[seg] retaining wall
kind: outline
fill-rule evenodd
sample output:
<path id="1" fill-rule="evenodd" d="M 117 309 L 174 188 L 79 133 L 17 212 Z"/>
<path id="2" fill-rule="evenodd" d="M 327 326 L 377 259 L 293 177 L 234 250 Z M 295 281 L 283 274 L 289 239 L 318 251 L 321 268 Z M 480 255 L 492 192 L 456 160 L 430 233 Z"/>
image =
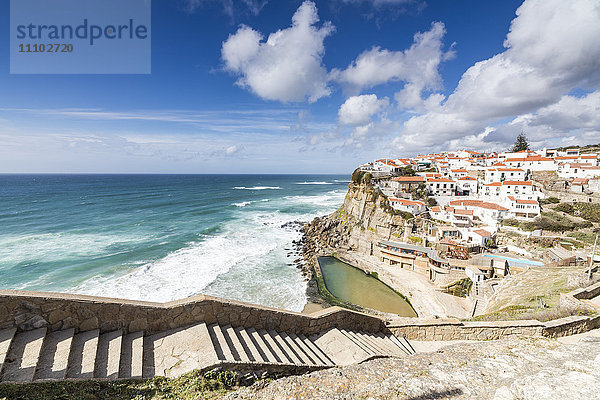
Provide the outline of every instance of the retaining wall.
<path id="1" fill-rule="evenodd" d="M 0 329 L 15 327 L 22 331 L 46 326 L 51 331 L 73 328 L 77 331 L 84 331 L 96 329 L 106 332 L 122 328 L 125 333 L 143 330 L 150 334 L 202 322 L 269 330 L 275 329 L 298 334 L 310 335 L 324 331 L 332 327 L 347 329 L 357 329 L 369 332 L 378 332 L 385 328 L 384 322 L 377 317 L 336 307 L 331 308 L 308 315 L 207 296 L 202 295 L 165 303 L 126 300 L 80 295 L 4 290 L 0 290 Z"/>

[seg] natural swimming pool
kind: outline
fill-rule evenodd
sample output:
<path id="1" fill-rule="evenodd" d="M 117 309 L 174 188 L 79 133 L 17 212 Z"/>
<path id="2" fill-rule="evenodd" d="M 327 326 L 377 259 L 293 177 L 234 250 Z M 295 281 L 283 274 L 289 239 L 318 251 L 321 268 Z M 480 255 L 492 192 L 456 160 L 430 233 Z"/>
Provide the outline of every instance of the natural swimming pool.
<path id="1" fill-rule="evenodd" d="M 416 317 L 417 315 L 409 303 L 401 296 L 388 286 L 374 277 L 366 274 L 361 270 L 339 260 L 333 257 L 319 257 L 318 260 L 326 287 L 329 292 L 336 297 L 344 301 L 364 307 L 395 314 L 406 317 Z"/>

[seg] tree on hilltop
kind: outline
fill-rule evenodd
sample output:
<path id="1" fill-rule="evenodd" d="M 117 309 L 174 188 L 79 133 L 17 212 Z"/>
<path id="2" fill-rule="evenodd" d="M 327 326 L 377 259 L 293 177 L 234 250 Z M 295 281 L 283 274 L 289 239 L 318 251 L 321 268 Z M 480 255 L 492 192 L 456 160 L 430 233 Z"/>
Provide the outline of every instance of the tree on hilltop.
<path id="1" fill-rule="evenodd" d="M 515 142 L 512 148 L 511 147 L 511 152 L 517 152 L 526 150 L 530 150 L 526 135 L 522 131 L 517 137 Z"/>

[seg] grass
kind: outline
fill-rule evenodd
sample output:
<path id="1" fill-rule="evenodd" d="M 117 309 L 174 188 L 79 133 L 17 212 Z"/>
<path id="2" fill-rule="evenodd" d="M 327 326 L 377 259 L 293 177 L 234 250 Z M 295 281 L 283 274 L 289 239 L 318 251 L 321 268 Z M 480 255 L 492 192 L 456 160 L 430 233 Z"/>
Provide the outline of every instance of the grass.
<path id="1" fill-rule="evenodd" d="M 472 287 L 473 283 L 470 278 L 464 278 L 460 280 L 452 283 L 444 288 L 445 292 L 458 297 L 466 297 L 469 293 Z"/>
<path id="2" fill-rule="evenodd" d="M 92 380 L 82 381 L 65 381 L 23 384 L 0 384 L 0 399 L 5 400 L 134 400 L 149 400 L 176 399 L 180 400 L 213 399 L 221 398 L 226 394 L 235 389 L 238 381 L 236 373 L 226 371 L 210 371 L 203 375 L 200 371 L 194 371 L 177 378 L 156 377 L 151 379 L 143 380 L 97 381 Z"/>

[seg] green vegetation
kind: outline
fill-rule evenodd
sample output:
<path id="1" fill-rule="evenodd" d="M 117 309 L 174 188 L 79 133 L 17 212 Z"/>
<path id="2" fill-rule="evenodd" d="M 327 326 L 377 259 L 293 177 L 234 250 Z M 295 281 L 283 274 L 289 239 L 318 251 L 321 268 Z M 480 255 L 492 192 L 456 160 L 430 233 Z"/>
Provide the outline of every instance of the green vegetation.
<path id="1" fill-rule="evenodd" d="M 541 216 L 536 218 L 534 221 L 520 223 L 521 229 L 531 231 L 539 229 L 555 232 L 560 232 L 571 231 L 590 227 L 593 225 L 588 221 L 576 222 L 569 218 L 554 212 L 544 212 Z"/>
<path id="2" fill-rule="evenodd" d="M 516 219 L 512 218 L 507 218 L 509 219 L 505 219 L 502 221 L 502 225 L 515 227 L 519 227 L 521 222 Z"/>
<path id="3" fill-rule="evenodd" d="M 469 293 L 472 287 L 473 283 L 470 278 L 464 278 L 451 284 L 445 287 L 444 288 L 444 292 L 459 297 L 466 297 Z"/>
<path id="4" fill-rule="evenodd" d="M 359 170 L 361 169 L 357 169 L 353 172 L 352 177 L 352 182 L 360 184 L 360 183 L 364 183 L 366 184 L 370 183 L 371 177 L 371 173 L 364 171 Z"/>
<path id="5" fill-rule="evenodd" d="M 414 243 L 417 244 L 421 244 L 423 240 L 421 237 L 411 236 L 409 236 L 408 239 Z"/>
<path id="6" fill-rule="evenodd" d="M 219 399 L 238 385 L 238 375 L 233 372 L 215 370 L 203 374 L 199 371 L 194 371 L 177 378 L 171 378 L 157 377 L 145 380 L 93 381 L 66 381 L 23 384 L 6 384 L 0 385 L 0 399 L 37 400 L 52 400 L 56 399 L 69 400 L 122 400 L 178 399 L 182 400 L 203 399 Z"/>
<path id="7" fill-rule="evenodd" d="M 416 174 L 411 165 L 404 167 L 400 168 L 400 176 L 415 176 Z"/>
<path id="8" fill-rule="evenodd" d="M 515 142 L 511 149 L 512 152 L 517 152 L 527 150 L 529 150 L 529 145 L 526 136 L 522 131 L 517 137 Z"/>
<path id="9" fill-rule="evenodd" d="M 549 197 L 547 198 L 538 200 L 540 205 L 552 204 L 556 204 L 560 203 L 560 199 L 559 199 L 556 197 Z"/>
<path id="10" fill-rule="evenodd" d="M 596 237 L 596 233 L 590 233 L 584 232 L 577 231 L 573 232 L 569 232 L 567 236 L 571 237 L 581 242 L 587 243 L 588 244 L 593 245 Z M 579 246 L 575 245 L 578 247 L 581 247 Z"/>
<path id="11" fill-rule="evenodd" d="M 561 211 L 574 216 L 580 217 L 588 221 L 600 223 L 600 204 L 579 202 L 574 203 L 562 203 L 555 207 L 555 210 Z"/>

